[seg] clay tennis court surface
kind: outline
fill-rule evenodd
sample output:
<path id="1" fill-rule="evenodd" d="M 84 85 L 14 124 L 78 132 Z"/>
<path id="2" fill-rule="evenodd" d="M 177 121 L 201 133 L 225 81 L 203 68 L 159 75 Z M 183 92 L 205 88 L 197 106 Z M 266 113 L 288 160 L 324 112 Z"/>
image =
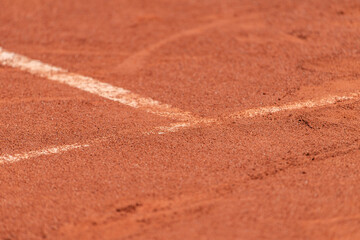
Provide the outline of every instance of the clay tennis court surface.
<path id="1" fill-rule="evenodd" d="M 204 1 L 78 0 L 47 1 L 43 0 L 0 0 L 0 236 L 1 240 L 18 239 L 360 239 L 360 1 L 286 1 L 208 0 Z"/>

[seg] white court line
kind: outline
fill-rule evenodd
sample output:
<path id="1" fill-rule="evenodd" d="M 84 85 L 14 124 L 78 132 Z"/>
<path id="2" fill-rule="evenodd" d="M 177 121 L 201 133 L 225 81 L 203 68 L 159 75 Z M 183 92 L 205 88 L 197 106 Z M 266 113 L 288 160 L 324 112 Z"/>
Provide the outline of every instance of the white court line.
<path id="1" fill-rule="evenodd" d="M 42 156 L 47 155 L 51 155 L 69 151 L 72 150 L 81 148 L 90 147 L 90 145 L 88 144 L 73 144 L 71 145 L 66 145 L 54 147 L 49 148 L 40 150 L 32 151 L 25 153 L 10 155 L 6 154 L 0 156 L 0 164 L 7 163 L 14 163 L 23 160 Z"/>
<path id="2" fill-rule="evenodd" d="M 68 73 L 66 70 L 49 65 L 36 60 L 32 60 L 24 56 L 5 51 L 0 46 L 0 64 L 20 69 L 29 73 L 50 79 L 51 80 L 66 84 L 71 86 L 123 104 L 162 116 L 183 121 L 178 123 L 174 123 L 169 126 L 165 126 L 154 128 L 154 130 L 149 132 L 145 132 L 146 135 L 153 134 L 161 134 L 180 131 L 180 129 L 221 124 L 227 119 L 252 118 L 258 116 L 262 116 L 284 111 L 321 107 L 332 105 L 342 101 L 359 99 L 360 95 L 360 91 L 345 94 L 341 96 L 337 95 L 331 95 L 315 100 L 299 101 L 282 105 L 254 108 L 238 112 L 222 118 L 217 119 L 195 118 L 189 113 L 154 100 L 150 98 L 144 98 L 127 90 L 104 83 L 98 81 L 92 78 L 79 75 L 80 74 Z M 50 148 L 26 153 L 11 155 L 4 155 L 0 156 L 0 163 L 10 163 L 19 161 L 44 155 L 50 155 L 90 146 L 91 144 L 74 144 Z"/>
<path id="3" fill-rule="evenodd" d="M 336 95 L 332 95 L 321 98 L 317 100 L 312 100 L 300 101 L 286 104 L 277 106 L 273 106 L 263 107 L 245 110 L 237 113 L 232 114 L 228 117 L 233 118 L 250 118 L 258 116 L 262 116 L 271 114 L 283 111 L 287 111 L 303 109 L 310 108 L 322 107 L 336 104 L 338 102 L 357 99 L 360 97 L 360 91 L 356 92 L 348 93 L 342 96 Z"/>
<path id="4" fill-rule="evenodd" d="M 162 126 L 154 128 L 152 131 L 144 132 L 143 135 L 160 134 L 171 133 L 176 132 L 182 129 L 199 127 L 203 126 L 218 125 L 223 123 L 228 119 L 252 118 L 258 116 L 262 116 L 284 111 L 288 111 L 309 108 L 322 107 L 332 105 L 338 102 L 342 101 L 358 99 L 360 95 L 359 91 L 358 93 L 350 93 L 344 96 L 338 96 L 336 95 L 330 96 L 316 100 L 311 100 L 303 101 L 277 106 L 273 106 L 250 109 L 236 113 L 221 119 L 206 119 L 190 122 L 183 122 L 170 124 L 169 126 Z M 66 145 L 40 150 L 19 154 L 9 155 L 0 155 L 0 164 L 5 163 L 13 163 L 22 160 L 38 157 L 44 155 L 49 155 L 56 154 L 82 148 L 89 147 L 93 144 L 106 140 L 106 138 L 103 138 L 95 140 L 88 144 L 78 144 Z"/>
<path id="5" fill-rule="evenodd" d="M 80 74 L 71 73 L 64 69 L 47 64 L 40 61 L 31 59 L 25 56 L 7 51 L 0 47 L 0 64 L 11 67 L 16 68 L 34 75 L 46 78 L 50 80 L 65 84 L 70 86 L 105 98 L 131 107 L 140 109 L 150 113 L 169 118 L 182 121 L 189 121 L 195 118 L 189 113 L 173 107 L 167 104 L 164 104 L 150 98 L 142 97 L 139 95 L 128 90 L 105 83 L 99 81 L 93 78 L 80 75 Z"/>
<path id="6" fill-rule="evenodd" d="M 74 87 L 79 89 L 131 107 L 136 108 L 161 116 L 182 121 L 182 123 L 177 123 L 172 126 L 163 128 L 170 129 L 165 131 L 172 132 L 185 127 L 190 127 L 194 125 L 214 123 L 219 120 L 214 119 L 206 119 L 196 118 L 189 112 L 183 111 L 177 108 L 174 108 L 167 104 L 164 104 L 150 98 L 146 98 L 122 88 L 110 85 L 110 84 L 101 82 L 95 79 L 77 74 L 71 73 L 64 69 L 46 64 L 15 53 L 9 52 L 0 47 L 0 64 L 16 68 L 26 72 Z M 338 101 L 353 99 L 359 97 L 359 93 L 351 93 L 344 96 L 328 96 L 316 101 L 311 100 L 295 102 L 290 104 L 286 104 L 281 106 L 274 106 L 255 108 L 236 113 L 230 115 L 231 118 L 238 118 L 251 117 L 269 114 L 281 111 L 285 111 L 306 108 L 312 108 L 334 104 Z"/>
<path id="7" fill-rule="evenodd" d="M 77 149 L 86 148 L 98 143 L 105 141 L 110 138 L 102 137 L 103 138 L 98 138 L 86 144 L 75 144 L 58 146 L 54 146 L 49 148 L 38 150 L 31 151 L 23 153 L 10 155 L 8 154 L 0 155 L 0 164 L 10 163 L 14 163 L 19 161 L 38 157 L 47 155 L 51 155 L 58 154 L 66 152 Z M 193 126 L 189 123 L 179 123 L 175 124 L 171 124 L 170 126 L 155 127 L 152 131 L 144 132 L 142 133 L 145 135 L 159 134 L 163 134 L 173 132 L 177 132 L 181 128 L 188 128 Z"/>
<path id="8" fill-rule="evenodd" d="M 163 134 L 167 133 L 176 132 L 180 130 L 181 129 L 186 128 L 193 127 L 198 124 L 194 122 L 191 122 L 193 123 L 188 122 L 184 123 L 178 123 L 172 124 L 169 126 L 163 126 L 157 127 L 152 131 L 147 133 L 150 134 Z"/>
<path id="9" fill-rule="evenodd" d="M 310 108 L 322 107 L 336 104 L 338 102 L 357 99 L 360 97 L 360 92 L 353 92 L 355 93 L 350 93 L 343 96 L 334 95 L 315 100 L 300 101 L 298 102 L 276 106 L 272 106 L 250 109 L 235 113 L 221 119 L 203 119 L 198 121 L 174 123 L 167 126 L 162 126 L 154 128 L 152 131 L 144 132 L 144 135 L 173 133 L 182 129 L 199 127 L 202 126 L 218 125 L 223 123 L 227 119 L 242 119 L 268 115 L 279 112 Z M 26 159 L 47 155 L 55 154 L 85 147 L 90 147 L 90 144 L 75 144 L 71 145 L 67 145 L 36 151 L 31 151 L 26 153 L 11 155 L 0 155 L 0 164 L 5 163 L 11 163 Z M 103 138 L 97 141 L 92 141 L 92 143 L 99 142 L 107 139 Z"/>

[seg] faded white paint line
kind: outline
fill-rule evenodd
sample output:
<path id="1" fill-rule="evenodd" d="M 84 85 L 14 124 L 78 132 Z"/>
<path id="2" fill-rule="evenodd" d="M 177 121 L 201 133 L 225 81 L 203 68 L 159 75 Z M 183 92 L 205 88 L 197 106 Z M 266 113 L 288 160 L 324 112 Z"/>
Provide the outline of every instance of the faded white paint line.
<path id="1" fill-rule="evenodd" d="M 163 126 L 155 128 L 155 130 L 149 133 L 166 134 L 164 133 L 176 132 L 180 130 L 181 129 L 186 128 L 193 127 L 197 124 L 191 123 L 174 123 L 176 124 L 172 124 L 169 126 Z"/>
<path id="2" fill-rule="evenodd" d="M 336 95 L 332 95 L 316 100 L 312 100 L 300 101 L 292 103 L 276 106 L 272 106 L 250 109 L 236 113 L 230 115 L 231 118 L 251 118 L 253 117 L 267 115 L 283 111 L 300 110 L 298 109 L 312 108 L 328 106 L 342 101 L 358 99 L 360 95 L 360 92 L 352 92 L 354 93 L 349 93 L 342 96 Z"/>
<path id="3" fill-rule="evenodd" d="M 97 143 L 104 142 L 112 137 L 107 138 L 106 136 L 101 138 L 97 138 L 88 142 L 87 144 L 76 144 L 57 146 L 39 150 L 35 150 L 23 153 L 10 155 L 8 154 L 0 155 L 0 164 L 10 163 L 14 163 L 19 161 L 38 157 L 48 155 L 60 154 L 61 153 L 77 149 L 86 148 L 92 146 Z M 145 135 L 159 134 L 163 134 L 172 132 L 176 132 L 182 128 L 190 128 L 196 126 L 189 123 L 176 123 L 169 126 L 162 126 L 154 128 L 152 131 L 144 132 L 142 133 Z"/>
<path id="4" fill-rule="evenodd" d="M 90 145 L 88 144 L 73 144 L 71 145 L 66 145 L 48 148 L 46 149 L 31 151 L 25 153 L 10 155 L 6 154 L 0 156 L 0 164 L 7 163 L 12 163 L 27 159 L 38 157 L 46 155 L 50 155 L 57 154 L 81 148 L 90 147 Z"/>
<path id="5" fill-rule="evenodd" d="M 187 121 L 195 119 L 191 114 L 191 113 L 183 111 L 177 108 L 175 108 L 167 104 L 164 104 L 150 98 L 143 97 L 137 94 L 125 89 L 111 85 L 111 84 L 101 82 L 93 78 L 73 73 L 69 73 L 67 70 L 44 63 L 40 61 L 31 59 L 27 57 L 15 53 L 9 52 L 0 47 L 0 64 L 11 67 L 54 81 L 65 84 L 70 86 L 105 98 L 131 107 L 140 109 L 160 116 L 182 121 Z"/>
<path id="6" fill-rule="evenodd" d="M 162 134 L 176 132 L 182 129 L 221 124 L 227 119 L 232 118 L 250 118 L 267 115 L 283 111 L 287 111 L 328 106 L 336 103 L 342 101 L 359 99 L 360 92 L 349 93 L 342 96 L 336 95 L 331 95 L 320 99 L 314 100 L 299 101 L 282 105 L 262 107 L 241 111 L 219 119 L 213 118 L 195 118 L 189 113 L 159 102 L 150 98 L 145 98 L 133 93 L 128 90 L 98 81 L 90 77 L 86 77 L 78 74 L 70 73 L 66 70 L 43 63 L 37 60 L 33 60 L 21 55 L 5 51 L 0 46 L 0 64 L 16 68 L 47 79 L 62 83 L 99 96 L 124 104 L 131 107 L 140 109 L 150 113 L 182 121 L 182 122 L 170 124 L 170 126 L 163 126 L 155 128 L 149 132 L 145 132 L 146 135 L 153 134 Z M 26 159 L 55 154 L 86 147 L 90 147 L 90 144 L 72 144 L 24 153 L 11 155 L 0 155 L 0 163 L 11 163 Z M 104 137 L 103 140 L 93 141 L 91 143 L 107 140 Z"/>
<path id="7" fill-rule="evenodd" d="M 358 92 L 348 93 L 342 96 L 338 95 L 332 95 L 317 99 L 318 100 L 311 100 L 299 101 L 282 105 L 276 106 L 269 106 L 249 109 L 242 111 L 220 118 L 204 118 L 192 121 L 186 122 L 175 123 L 168 126 L 164 126 L 155 128 L 154 131 L 149 132 L 148 134 L 163 134 L 167 133 L 176 132 L 182 129 L 188 128 L 192 128 L 223 124 L 227 119 L 240 119 L 253 118 L 259 116 L 264 116 L 280 112 L 297 110 L 310 108 L 316 108 L 330 106 L 343 101 L 355 100 L 360 98 L 360 91 Z"/>
<path id="8" fill-rule="evenodd" d="M 204 119 L 188 122 L 182 122 L 170 124 L 169 126 L 163 126 L 157 127 L 150 131 L 142 133 L 145 135 L 170 133 L 177 132 L 182 129 L 222 124 L 226 119 L 233 118 L 252 118 L 258 116 L 262 116 L 284 111 L 288 111 L 309 108 L 322 107 L 332 105 L 338 102 L 342 101 L 358 99 L 360 97 L 360 93 L 351 93 L 344 96 L 338 96 L 336 95 L 330 96 L 316 100 L 311 100 L 303 101 L 277 106 L 271 106 L 251 109 L 236 113 L 221 119 Z M 88 144 L 78 144 L 66 145 L 35 151 L 31 151 L 26 153 L 10 155 L 0 155 L 0 164 L 5 163 L 13 163 L 18 161 L 45 155 L 51 155 L 69 151 L 71 150 L 89 147 L 93 144 L 104 141 L 108 138 L 103 137 L 92 141 Z"/>
<path id="9" fill-rule="evenodd" d="M 97 138 L 86 144 L 76 144 L 57 146 L 39 150 L 35 150 L 23 153 L 10 155 L 8 154 L 0 155 L 0 164 L 10 163 L 14 163 L 19 161 L 38 157 L 48 155 L 60 154 L 61 153 L 77 149 L 86 148 L 98 143 L 105 141 L 110 138 L 103 137 L 101 138 Z M 145 135 L 158 134 L 163 134 L 171 132 L 175 132 L 183 128 L 189 127 L 193 127 L 193 125 L 186 123 L 179 123 L 175 124 L 171 124 L 170 126 L 155 127 L 154 130 L 142 133 Z"/>
<path id="10" fill-rule="evenodd" d="M 206 124 L 217 123 L 221 120 L 196 118 L 190 113 L 159 102 L 150 98 L 146 98 L 122 88 L 114 86 L 104 83 L 92 78 L 73 73 L 69 73 L 67 70 L 40 62 L 15 53 L 9 52 L 0 47 L 0 64 L 16 68 L 44 78 L 68 85 L 79 89 L 131 107 L 140 109 L 150 113 L 169 118 L 182 121 L 169 127 L 164 127 L 165 132 L 173 132 L 183 128 Z M 228 117 L 235 118 L 241 118 L 252 117 L 270 114 L 282 111 L 295 110 L 305 108 L 311 108 L 324 106 L 333 104 L 339 101 L 350 100 L 359 97 L 359 93 L 352 93 L 342 96 L 330 96 L 317 100 L 309 100 L 296 102 L 279 106 L 270 106 L 251 109 L 232 114 Z M 158 132 L 161 134 L 163 132 L 161 126 Z"/>

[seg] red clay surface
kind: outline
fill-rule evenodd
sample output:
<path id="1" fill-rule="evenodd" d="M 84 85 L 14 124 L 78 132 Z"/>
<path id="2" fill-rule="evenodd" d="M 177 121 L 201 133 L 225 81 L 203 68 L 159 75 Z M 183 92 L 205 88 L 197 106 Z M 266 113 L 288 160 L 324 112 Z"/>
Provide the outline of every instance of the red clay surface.
<path id="1" fill-rule="evenodd" d="M 0 154 L 14 154 L 67 144 L 82 143 L 106 136 L 108 140 L 87 148 L 0 165 L 0 239 L 335 239 L 360 239 L 360 139 L 360 102 L 356 100 L 320 108 L 291 111 L 251 119 L 229 120 L 220 125 L 188 129 L 162 135 L 142 135 L 153 127 L 166 125 L 174 121 L 137 110 L 88 93 L 7 67 L 0 66 Z M 360 90 L 360 1 L 244 1 L 216 0 L 192 1 L 68 0 L 56 1 L 34 0 L 0 0 L 0 47 L 97 79 L 204 117 L 222 116 L 251 108 L 285 103 Z"/>

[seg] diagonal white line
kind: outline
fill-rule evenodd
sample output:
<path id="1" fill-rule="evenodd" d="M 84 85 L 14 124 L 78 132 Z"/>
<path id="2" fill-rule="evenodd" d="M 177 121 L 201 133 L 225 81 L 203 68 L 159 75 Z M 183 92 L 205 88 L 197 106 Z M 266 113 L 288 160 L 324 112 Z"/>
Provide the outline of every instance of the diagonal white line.
<path id="1" fill-rule="evenodd" d="M 202 119 L 195 121 L 174 123 L 167 126 L 162 126 L 154 128 L 153 131 L 143 132 L 144 135 L 157 134 L 161 134 L 177 132 L 182 129 L 222 124 L 226 119 L 233 118 L 233 119 L 250 118 L 267 115 L 283 111 L 288 111 L 307 108 L 311 108 L 329 106 L 341 101 L 352 100 L 358 99 L 360 97 L 360 93 L 349 93 L 349 94 L 342 96 L 333 95 L 316 100 L 310 100 L 277 106 L 273 106 L 250 109 L 233 114 L 222 119 Z M 45 155 L 51 155 L 69 151 L 71 150 L 88 147 L 98 142 L 105 141 L 107 138 L 103 138 L 94 140 L 87 144 L 78 144 L 66 145 L 55 147 L 51 147 L 46 149 L 11 155 L 6 154 L 4 155 L 0 155 L 0 164 L 5 163 L 13 163 L 18 161 L 37 157 Z"/>
<path id="2" fill-rule="evenodd" d="M 32 74 L 38 76 L 54 81 L 65 84 L 70 86 L 105 98 L 131 107 L 140 109 L 160 116 L 182 121 L 187 121 L 195 119 L 190 113 L 171 106 L 167 104 L 164 104 L 150 98 L 144 97 L 130 91 L 107 83 L 101 82 L 93 78 L 80 75 L 80 74 L 71 73 L 64 69 L 47 64 L 40 61 L 31 59 L 25 56 L 10 52 L 7 51 L 0 47 L 0 64 L 6 66 L 13 67 Z"/>
<path id="3" fill-rule="evenodd" d="M 19 161 L 38 157 L 47 155 L 51 155 L 58 154 L 66 152 L 77 149 L 86 148 L 92 146 L 97 143 L 104 142 L 110 138 L 103 137 L 94 139 L 85 144 L 77 144 L 79 143 L 74 144 L 58 146 L 54 146 L 39 150 L 35 150 L 27 152 L 15 154 L 12 155 L 8 154 L 0 155 L 0 164 L 10 163 L 14 163 Z M 144 135 L 159 134 L 163 134 L 167 133 L 176 132 L 182 128 L 188 128 L 193 126 L 188 123 L 178 123 L 176 124 L 170 124 L 170 126 L 155 127 L 152 131 L 143 132 Z"/>
<path id="4" fill-rule="evenodd" d="M 333 105 L 339 102 L 344 101 L 359 99 L 360 95 L 360 91 L 357 92 L 347 93 L 343 95 L 334 95 L 326 96 L 322 98 L 315 100 L 311 100 L 299 101 L 282 105 L 276 106 L 270 106 L 250 109 L 235 113 L 232 114 L 228 117 L 235 118 L 250 118 L 258 116 L 262 116 L 271 114 L 284 111 L 290 111 L 302 109 L 311 108 L 321 107 Z"/>
<path id="5" fill-rule="evenodd" d="M 10 155 L 6 154 L 4 155 L 0 155 L 0 164 L 5 163 L 12 163 L 31 158 L 40 157 L 40 156 L 57 154 L 68 151 L 81 148 L 90 147 L 90 145 L 88 144 L 74 144 L 70 145 L 66 145 L 54 147 L 52 147 L 45 149 L 33 151 L 30 151 L 25 153 Z"/>
<path id="6" fill-rule="evenodd" d="M 316 100 L 310 100 L 297 102 L 278 106 L 272 106 L 250 109 L 232 114 L 224 119 L 201 119 L 196 121 L 175 123 L 165 126 L 156 127 L 151 131 L 142 133 L 145 135 L 156 134 L 161 134 L 177 132 L 182 129 L 199 127 L 203 126 L 218 125 L 223 123 L 225 119 L 234 118 L 232 119 L 250 118 L 267 115 L 283 111 L 288 111 L 309 108 L 322 107 L 336 104 L 338 102 L 358 99 L 360 95 L 359 91 L 341 96 L 335 95 L 329 96 Z M 101 139 L 95 140 L 88 144 L 76 144 L 53 147 L 46 149 L 19 154 L 11 155 L 0 155 L 0 164 L 5 163 L 11 163 L 26 159 L 37 157 L 44 155 L 48 155 L 60 153 L 80 148 L 89 147 L 94 143 L 106 140 L 105 137 Z"/>
<path id="7" fill-rule="evenodd" d="M 196 118 L 190 113 L 159 102 L 150 98 L 143 97 L 128 90 L 105 83 L 99 81 L 93 78 L 71 73 L 64 69 L 46 64 L 15 53 L 9 52 L 0 47 L 0 64 L 22 70 L 41 77 L 68 85 L 79 89 L 131 107 L 136 108 L 161 116 L 181 121 L 183 123 L 178 123 L 166 128 L 170 128 L 172 131 L 185 127 L 197 126 L 202 123 L 210 124 L 219 121 L 215 119 Z M 259 116 L 284 111 L 295 110 L 305 108 L 312 108 L 335 104 L 337 102 L 359 98 L 359 92 L 353 92 L 341 96 L 333 95 L 327 96 L 317 100 L 298 101 L 293 103 L 276 106 L 272 106 L 250 109 L 232 114 L 228 117 L 235 118 L 242 118 Z M 186 125 L 184 122 L 188 122 Z"/>
<path id="8" fill-rule="evenodd" d="M 90 77 L 86 77 L 78 74 L 70 73 L 66 70 L 43 63 L 37 60 L 33 60 L 21 55 L 9 52 L 4 50 L 0 46 L 0 64 L 20 69 L 20 70 L 77 88 L 120 103 L 152 113 L 182 121 L 165 126 L 156 127 L 151 131 L 142 133 L 146 135 L 153 134 L 162 134 L 176 132 L 182 129 L 221 124 L 227 119 L 233 119 L 250 118 L 272 114 L 279 112 L 297 110 L 301 109 L 323 107 L 333 105 L 340 101 L 356 100 L 360 98 L 360 91 L 356 91 L 342 95 L 330 95 L 314 100 L 299 101 L 282 105 L 262 107 L 244 110 L 221 118 L 195 118 L 189 113 L 159 102 L 150 98 L 145 98 L 133 93 L 128 90 L 98 81 Z M 0 163 L 11 163 L 26 159 L 37 157 L 44 155 L 50 155 L 81 148 L 88 147 L 97 142 L 105 140 L 106 139 L 97 139 L 88 144 L 76 144 L 59 146 L 20 154 L 10 155 L 0 155 Z"/>

